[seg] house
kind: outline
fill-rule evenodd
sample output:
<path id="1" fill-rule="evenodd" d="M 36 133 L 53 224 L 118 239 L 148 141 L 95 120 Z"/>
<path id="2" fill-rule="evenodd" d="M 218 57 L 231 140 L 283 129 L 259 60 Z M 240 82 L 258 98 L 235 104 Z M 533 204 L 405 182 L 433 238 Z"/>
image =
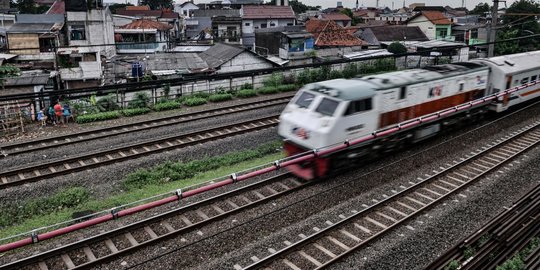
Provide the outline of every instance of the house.
<path id="1" fill-rule="evenodd" d="M 133 17 L 138 19 L 151 20 L 163 23 L 168 24 L 172 26 L 173 36 L 179 37 L 182 31 L 180 24 L 179 14 L 175 12 L 168 9 L 156 10 L 151 10 L 149 6 L 126 6 L 125 8 L 117 9 L 116 14 L 124 16 Z"/>
<path id="2" fill-rule="evenodd" d="M 4 48 L 7 47 L 7 41 L 6 30 L 10 27 L 15 23 L 15 14 L 0 14 L 0 48 Z"/>
<path id="3" fill-rule="evenodd" d="M 285 26 L 273 28 L 259 29 L 255 30 L 256 52 L 262 55 L 269 57 L 276 55 L 279 55 L 279 61 L 289 63 L 289 65 L 308 64 L 312 63 L 312 59 L 314 48 L 314 41 L 313 34 L 306 31 L 304 26 L 297 25 L 299 26 Z"/>
<path id="4" fill-rule="evenodd" d="M 139 19 L 120 27 L 114 30 L 116 47 L 118 53 L 154 53 L 160 51 L 166 51 L 168 48 L 168 43 L 173 35 L 171 31 L 172 26 L 152 20 Z"/>
<path id="5" fill-rule="evenodd" d="M 181 4 L 174 4 L 174 12 L 178 13 L 181 16 L 185 18 L 188 18 L 192 16 L 194 10 L 198 10 L 199 8 L 198 6 L 193 3 L 193 1 L 188 1 Z"/>
<path id="6" fill-rule="evenodd" d="M 422 32 L 418 26 L 411 27 L 403 26 L 386 26 L 384 27 L 377 27 L 367 28 L 361 33 L 359 37 L 363 40 L 373 45 L 380 46 L 383 42 L 404 41 L 427 41 L 429 40 L 426 35 Z"/>
<path id="7" fill-rule="evenodd" d="M 314 35 L 314 44 L 316 48 L 335 47 L 346 47 L 363 46 L 367 45 L 367 43 L 356 37 L 350 34 L 349 31 L 340 26 L 334 21 L 326 20 L 321 20 L 313 19 L 306 22 L 306 30 Z"/>
<path id="8" fill-rule="evenodd" d="M 18 61 L 28 61 L 33 67 L 37 66 L 53 68 L 55 61 L 55 50 L 60 44 L 62 34 L 61 30 L 64 25 L 64 16 L 60 14 L 16 14 L 16 22 L 10 27 L 6 31 L 9 53 L 19 55 L 17 58 Z"/>
<path id="9" fill-rule="evenodd" d="M 216 71 L 216 73 L 222 73 L 253 70 L 271 68 L 275 66 L 274 63 L 259 55 L 253 52 L 240 47 L 222 43 L 218 43 L 202 53 L 198 54 L 207 64 L 209 68 Z"/>
<path id="10" fill-rule="evenodd" d="M 212 9 L 206 10 L 200 9 L 202 10 L 194 10 L 192 17 L 185 20 L 185 35 L 187 39 L 196 39 L 200 40 L 205 38 L 206 33 L 209 33 L 209 38 L 214 38 L 220 41 L 231 43 L 240 43 L 241 39 L 241 23 L 240 10 L 230 9 Z"/>
<path id="11" fill-rule="evenodd" d="M 407 22 L 406 26 L 418 26 L 426 35 L 430 40 L 444 40 L 453 41 L 454 39 L 451 33 L 451 29 L 452 23 L 442 12 L 438 11 L 430 11 L 422 11 L 411 17 Z"/>
<path id="12" fill-rule="evenodd" d="M 348 16 L 342 13 L 334 13 L 324 14 L 324 13 L 320 15 L 320 19 L 326 20 L 330 20 L 336 22 L 336 24 L 337 24 L 342 27 L 347 27 L 351 26 L 352 22 L 352 19 Z"/>
<path id="13" fill-rule="evenodd" d="M 291 26 L 296 24 L 296 17 L 294 12 L 290 6 L 272 6 L 266 5 L 256 6 L 246 5 L 241 9 L 242 25 L 242 32 L 243 44 L 245 47 L 252 48 L 255 43 L 255 30 L 258 29 L 270 28 L 282 26 Z"/>
<path id="14" fill-rule="evenodd" d="M 483 25 L 459 25 L 452 27 L 452 32 L 455 37 L 455 42 L 462 42 L 468 45 L 473 45 L 485 43 L 487 42 L 487 37 L 488 35 L 486 27 Z"/>

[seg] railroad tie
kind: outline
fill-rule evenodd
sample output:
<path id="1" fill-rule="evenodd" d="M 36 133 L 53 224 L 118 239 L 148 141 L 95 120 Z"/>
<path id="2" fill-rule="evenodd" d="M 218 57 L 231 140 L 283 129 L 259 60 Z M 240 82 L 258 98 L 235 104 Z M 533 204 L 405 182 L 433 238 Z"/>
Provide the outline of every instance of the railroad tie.
<path id="1" fill-rule="evenodd" d="M 308 254 L 301 250 L 298 253 L 304 258 L 311 262 L 312 263 L 316 266 L 318 267 L 323 265 L 322 264 L 322 263 L 317 260 Z"/>
<path id="2" fill-rule="evenodd" d="M 130 232 L 125 233 L 124 235 L 128 241 L 129 241 L 132 246 L 136 246 L 139 245 L 138 241 L 136 240 Z"/>
<path id="3" fill-rule="evenodd" d="M 327 249 L 317 243 L 313 243 L 313 246 L 318 249 L 322 252 L 329 256 L 329 257 L 334 258 L 338 256 L 334 254 L 334 253 Z"/>
<path id="4" fill-rule="evenodd" d="M 152 239 L 154 239 L 158 238 L 157 234 L 148 226 L 145 226 L 144 229 Z"/>
<path id="5" fill-rule="evenodd" d="M 117 253 L 119 251 L 117 247 L 114 244 L 111 239 L 106 239 L 105 242 L 106 245 L 112 253 Z"/>
<path id="6" fill-rule="evenodd" d="M 86 256 L 89 261 L 95 261 L 96 259 L 96 258 L 91 249 L 89 248 L 91 247 L 86 246 L 83 248 L 83 252 L 84 252 Z"/>
<path id="7" fill-rule="evenodd" d="M 290 261 L 286 259 L 281 260 L 283 261 L 283 263 L 289 267 L 294 270 L 303 270 Z"/>
<path id="8" fill-rule="evenodd" d="M 69 256 L 69 255 L 64 253 L 64 254 L 61 255 L 61 257 L 65 264 L 68 269 L 72 269 L 75 268 L 75 265 Z"/>

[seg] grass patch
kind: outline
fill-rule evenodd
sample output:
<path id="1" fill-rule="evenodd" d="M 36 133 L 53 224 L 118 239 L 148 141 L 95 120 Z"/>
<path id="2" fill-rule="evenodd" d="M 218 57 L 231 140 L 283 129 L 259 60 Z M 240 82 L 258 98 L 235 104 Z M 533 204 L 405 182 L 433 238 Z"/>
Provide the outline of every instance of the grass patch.
<path id="1" fill-rule="evenodd" d="M 234 95 L 230 94 L 224 93 L 226 94 L 217 94 L 211 95 L 208 99 L 209 101 L 214 102 L 220 102 L 225 101 L 232 100 L 233 96 Z"/>
<path id="2" fill-rule="evenodd" d="M 255 90 L 251 89 L 242 89 L 237 92 L 237 97 L 241 98 L 245 98 L 257 96 L 257 92 Z"/>
<path id="3" fill-rule="evenodd" d="M 189 98 L 184 101 L 184 104 L 189 107 L 202 105 L 207 103 L 207 100 L 205 98 L 193 97 L 191 98 Z"/>
<path id="4" fill-rule="evenodd" d="M 97 199 L 90 197 L 69 208 L 63 207 L 52 212 L 45 213 L 45 212 L 23 218 L 19 218 L 19 223 L 9 223 L 14 226 L 7 227 L 0 229 L 0 238 L 3 238 L 32 230 L 41 227 L 65 221 L 70 220 L 73 212 L 88 210 L 96 212 L 106 209 L 147 198 L 158 194 L 162 194 L 174 190 L 205 182 L 212 179 L 227 175 L 263 164 L 267 164 L 284 157 L 282 152 L 277 153 L 274 151 L 273 153 L 260 157 L 242 161 L 228 166 L 220 166 L 210 170 L 199 172 L 191 177 L 177 181 L 160 183 L 153 185 L 145 185 L 143 189 L 135 189 L 119 192 L 121 193 L 104 199 Z M 277 143 L 270 144 L 274 146 L 280 145 Z M 245 151 L 236 153 L 244 153 Z"/>
<path id="5" fill-rule="evenodd" d="M 93 122 L 97 121 L 101 121 L 119 118 L 121 114 L 117 111 L 112 111 L 110 112 L 106 112 L 90 114 L 79 115 L 76 119 L 76 122 L 80 124 L 85 123 Z"/>
<path id="6" fill-rule="evenodd" d="M 156 111 L 172 110 L 175 109 L 180 108 L 180 103 L 175 101 L 166 101 L 168 102 L 164 102 L 156 104 L 155 104 L 153 109 Z"/>
<path id="7" fill-rule="evenodd" d="M 279 91 L 277 87 L 271 86 L 267 86 L 257 89 L 257 92 L 264 95 L 273 94 L 279 93 Z"/>
<path id="8" fill-rule="evenodd" d="M 286 84 L 282 85 L 279 85 L 277 88 L 279 92 L 285 92 L 297 90 L 299 88 L 294 84 Z"/>

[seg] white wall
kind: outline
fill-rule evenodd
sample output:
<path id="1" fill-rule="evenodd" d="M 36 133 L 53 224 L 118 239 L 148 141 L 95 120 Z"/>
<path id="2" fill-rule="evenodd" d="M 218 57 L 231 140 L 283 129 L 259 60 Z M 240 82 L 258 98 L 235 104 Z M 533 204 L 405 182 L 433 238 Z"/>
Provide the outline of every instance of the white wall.
<path id="1" fill-rule="evenodd" d="M 423 16 L 419 16 L 408 23 L 407 26 L 418 26 L 425 35 L 431 40 L 435 40 L 436 34 L 436 26 L 428 20 L 427 19 L 427 18 Z"/>
<path id="2" fill-rule="evenodd" d="M 114 30 L 112 14 L 110 12 L 108 8 L 104 10 L 90 10 L 87 12 L 67 12 L 67 20 L 68 30 L 70 25 L 85 25 L 86 35 L 86 40 L 69 40 L 69 46 L 99 45 L 110 44 L 114 44 Z M 108 58 L 115 55 L 115 46 L 102 46 L 100 47 L 90 47 L 88 51 L 100 52 L 100 54 L 105 56 Z"/>

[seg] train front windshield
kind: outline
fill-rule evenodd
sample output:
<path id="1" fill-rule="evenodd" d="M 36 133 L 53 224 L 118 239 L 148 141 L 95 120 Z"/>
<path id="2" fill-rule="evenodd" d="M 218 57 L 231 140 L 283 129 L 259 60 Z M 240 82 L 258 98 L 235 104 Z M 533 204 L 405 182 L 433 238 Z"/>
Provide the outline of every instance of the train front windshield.
<path id="1" fill-rule="evenodd" d="M 323 98 L 316 109 L 316 112 L 323 114 L 321 115 L 329 116 L 333 116 L 334 113 L 339 104 L 339 102 L 328 98 Z"/>
<path id="2" fill-rule="evenodd" d="M 314 94 L 303 91 L 298 98 L 295 103 L 297 105 L 301 108 L 308 108 L 309 106 L 315 98 L 315 96 Z"/>

